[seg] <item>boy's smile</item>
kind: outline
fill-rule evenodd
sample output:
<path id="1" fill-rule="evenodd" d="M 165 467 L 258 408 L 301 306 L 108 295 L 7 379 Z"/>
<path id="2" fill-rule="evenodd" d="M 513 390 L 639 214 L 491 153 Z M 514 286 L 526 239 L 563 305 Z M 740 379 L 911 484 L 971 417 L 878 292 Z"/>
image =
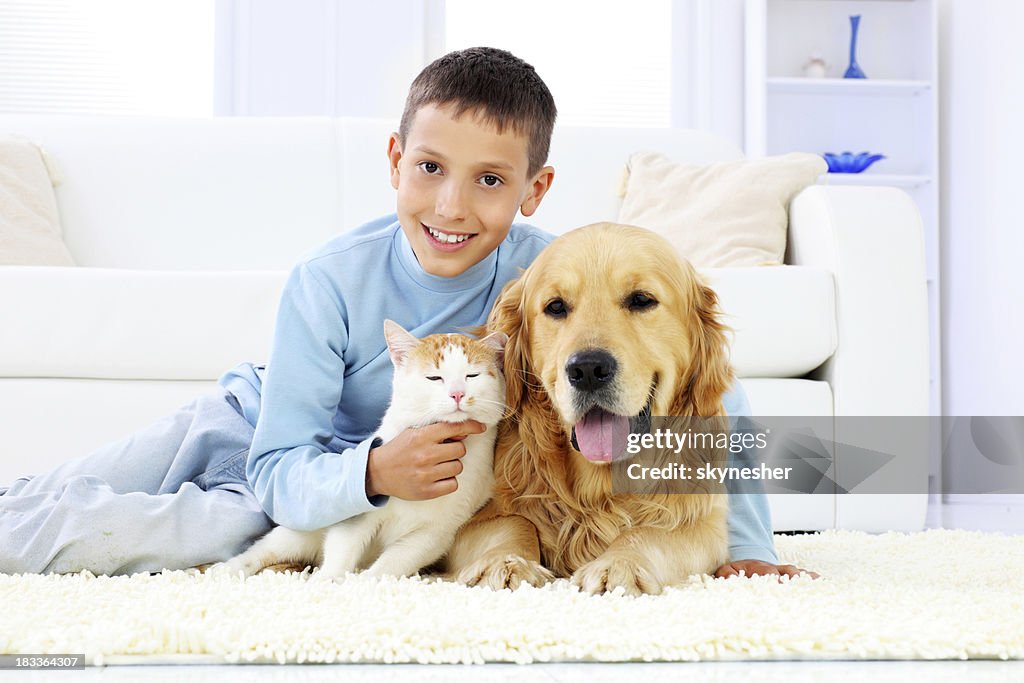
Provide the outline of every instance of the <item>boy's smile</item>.
<path id="1" fill-rule="evenodd" d="M 453 252 L 461 249 L 466 246 L 466 242 L 476 235 L 453 232 L 444 232 L 427 225 L 422 225 L 427 234 L 428 240 L 434 248 L 446 252 Z"/>
<path id="2" fill-rule="evenodd" d="M 400 223 L 421 267 L 429 274 L 453 278 L 485 258 L 505 239 L 518 209 L 525 216 L 532 215 L 550 184 L 554 170 L 546 166 L 529 179 L 528 137 L 508 127 L 501 133 L 472 109 L 453 119 L 454 108 L 449 105 L 426 105 L 417 111 L 403 146 L 396 133 L 391 136 L 388 149 L 392 184 L 398 192 L 397 211 Z"/>

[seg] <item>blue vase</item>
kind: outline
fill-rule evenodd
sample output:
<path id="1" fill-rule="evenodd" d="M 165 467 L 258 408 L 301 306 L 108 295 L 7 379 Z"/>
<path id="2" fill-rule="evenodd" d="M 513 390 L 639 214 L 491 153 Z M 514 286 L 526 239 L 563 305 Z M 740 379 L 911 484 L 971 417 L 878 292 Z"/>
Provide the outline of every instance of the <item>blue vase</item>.
<path id="1" fill-rule="evenodd" d="M 851 15 L 850 18 L 852 28 L 852 32 L 850 48 L 850 63 L 844 75 L 844 78 L 852 78 L 863 79 L 867 78 L 859 66 L 856 61 L 856 46 L 859 26 L 861 15 Z"/>

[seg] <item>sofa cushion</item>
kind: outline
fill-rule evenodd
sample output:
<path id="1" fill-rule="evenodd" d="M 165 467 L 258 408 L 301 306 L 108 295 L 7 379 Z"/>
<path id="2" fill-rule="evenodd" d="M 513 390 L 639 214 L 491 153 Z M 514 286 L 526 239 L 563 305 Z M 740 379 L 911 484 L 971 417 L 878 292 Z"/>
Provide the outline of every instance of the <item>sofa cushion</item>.
<path id="1" fill-rule="evenodd" d="M 0 291 L 19 292 L 20 296 L 0 297 L 0 377 L 48 377 L 171 380 L 213 380 L 241 361 L 264 362 L 268 356 L 277 306 L 287 271 L 193 272 L 11 267 L 0 269 Z M 740 377 L 794 377 L 814 369 L 832 354 L 836 342 L 832 278 L 828 271 L 800 267 L 709 269 L 703 272 L 720 297 L 725 323 L 736 331 L 731 358 Z"/>
<path id="2" fill-rule="evenodd" d="M 838 340 L 833 275 L 825 269 L 794 266 L 780 266 L 769 268 L 754 267 L 700 269 L 706 280 L 718 295 L 724 323 L 734 330 L 730 358 L 739 377 L 799 377 L 818 367 L 835 352 Z"/>
<path id="3" fill-rule="evenodd" d="M 305 254 L 337 235 L 395 210 L 395 192 L 388 181 L 386 150 L 389 133 L 398 129 L 398 119 L 275 117 L 217 117 L 206 119 L 17 114 L 0 114 L 0 131 L 19 131 L 44 144 L 65 175 L 59 198 L 66 244 L 80 266 L 164 270 L 289 269 Z M 624 162 L 638 149 L 658 149 L 683 162 L 706 163 L 742 158 L 742 151 L 731 142 L 705 130 L 557 126 L 553 136 L 549 161 L 556 169 L 556 181 L 536 213 L 522 220 L 558 235 L 591 222 L 615 221 L 620 202 L 615 192 Z"/>
<path id="4" fill-rule="evenodd" d="M 54 192 L 54 175 L 42 149 L 27 140 L 10 135 L 0 135 L 0 265 L 36 265 L 73 266 L 74 262 L 62 239 L 57 202 Z"/>
<path id="5" fill-rule="evenodd" d="M 833 414 L 833 394 L 828 382 L 799 379 L 750 378 L 741 382 L 747 394 L 753 418 L 779 416 L 810 417 L 829 416 Z M 834 526 L 835 493 L 787 494 L 776 493 L 767 495 L 772 525 L 775 531 L 802 530 L 819 530 Z"/>
<path id="6" fill-rule="evenodd" d="M 18 477 L 44 473 L 74 458 L 84 456 L 104 445 L 123 438 L 184 406 L 203 393 L 218 389 L 213 382 L 34 378 L 0 378 L 0 410 L 3 438 L 0 442 L 0 488 L 8 486 Z"/>
<path id="7" fill-rule="evenodd" d="M 23 115 L 0 117 L 7 130 L 21 131 L 42 143 L 59 166 L 64 179 L 59 200 L 66 244 L 79 265 L 88 267 L 167 270 L 253 270 L 289 268 L 305 253 L 332 238 L 342 227 L 339 218 L 340 172 L 334 120 L 297 117 L 269 120 L 241 117 L 194 119 Z M 385 167 L 374 177 L 389 189 Z M 379 163 L 384 163 L 384 140 L 380 142 Z M 394 199 L 378 215 L 393 211 Z"/>
<path id="8" fill-rule="evenodd" d="M 682 254 L 697 266 L 712 267 L 778 265 L 784 261 L 788 220 L 787 210 L 790 199 L 828 170 L 821 156 L 802 153 L 702 165 L 675 163 L 661 154 L 639 153 L 630 157 L 621 190 L 623 197 L 618 222 L 648 228 L 668 238 Z"/>
<path id="9" fill-rule="evenodd" d="M 202 272 L 150 271 L 90 268 L 0 267 L 0 292 L 16 292 L 20 295 L 0 298 L 0 377 L 47 377 L 133 379 L 212 380 L 242 361 L 265 362 L 269 354 L 277 306 L 288 271 Z"/>

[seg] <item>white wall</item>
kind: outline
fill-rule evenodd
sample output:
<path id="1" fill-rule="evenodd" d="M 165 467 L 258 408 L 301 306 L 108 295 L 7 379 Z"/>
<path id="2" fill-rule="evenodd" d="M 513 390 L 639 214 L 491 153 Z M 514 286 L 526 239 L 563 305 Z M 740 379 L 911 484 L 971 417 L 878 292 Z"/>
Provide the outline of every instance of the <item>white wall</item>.
<path id="1" fill-rule="evenodd" d="M 706 72 L 711 84 L 708 89 L 709 101 L 707 106 L 708 116 L 699 127 L 712 131 L 729 139 L 742 149 L 744 145 L 744 41 L 744 0 L 696 0 L 709 3 L 710 24 L 709 28 L 710 56 Z M 694 70 L 700 74 L 699 67 Z"/>
<path id="2" fill-rule="evenodd" d="M 217 0 L 217 25 L 215 71 L 215 115 L 290 116 L 295 115 L 397 117 L 401 113 L 407 86 L 438 49 L 429 43 L 426 27 L 434 20 L 431 0 L 408 0 L 381 2 L 356 0 Z"/>
<path id="3" fill-rule="evenodd" d="M 438 0 L 323 0 L 217 0 L 216 115 L 266 116 L 319 115 L 397 118 L 401 112 L 407 87 L 422 67 L 444 52 L 444 3 Z M 671 0 L 673 15 L 672 78 L 676 85 L 672 94 L 673 126 L 710 129 L 743 146 L 743 0 Z M 565 61 L 578 61 L 578 44 L 592 39 L 584 33 L 558 31 Z M 613 51 L 617 46 L 611 42 L 602 48 Z"/>
<path id="4" fill-rule="evenodd" d="M 943 374 L 944 413 L 948 415 L 1024 415 L 1024 200 L 1024 127 L 1024 79 L 1020 32 L 1024 24 L 1024 3 L 1017 0 L 942 0 L 940 6 L 940 99 L 942 175 L 941 187 Z"/>

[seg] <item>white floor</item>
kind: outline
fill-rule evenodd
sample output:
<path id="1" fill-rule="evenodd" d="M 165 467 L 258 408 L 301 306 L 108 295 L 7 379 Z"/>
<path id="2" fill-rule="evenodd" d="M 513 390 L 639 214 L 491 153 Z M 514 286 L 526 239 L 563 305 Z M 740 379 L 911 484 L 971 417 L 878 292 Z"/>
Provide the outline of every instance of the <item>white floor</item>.
<path id="1" fill-rule="evenodd" d="M 925 679 L 930 683 L 970 681 L 1001 683 L 1024 680 L 1024 662 L 973 661 L 969 662 L 782 662 L 647 664 L 558 664 L 459 666 L 375 665 L 321 666 L 181 666 L 111 667 L 75 672 L 19 672 L 9 677 L 21 681 L 76 681 L 170 683 L 219 683 L 322 682 L 340 680 L 357 683 L 389 683 L 393 681 L 415 681 L 419 683 L 609 683 L 621 681 L 641 681 L 645 683 L 675 682 L 684 679 L 689 683 L 733 683 L 738 680 L 786 683 L 819 682 L 883 683 Z"/>
<path id="2" fill-rule="evenodd" d="M 927 680 L 931 683 L 962 681 L 1024 681 L 1024 661 L 1003 662 L 997 661 L 858 661 L 820 662 L 666 663 L 587 664 L 577 663 L 558 664 L 459 666 L 404 665 L 288 666 L 260 665 L 236 666 L 129 666 L 94 668 L 70 674 L 66 672 L 24 671 L 13 674 L 0 671 L 0 680 L 17 677 L 18 681 L 68 680 L 69 676 L 78 681 L 171 683 L 314 682 L 338 680 L 372 683 L 407 681 L 447 683 L 518 683 L 522 682 L 599 683 L 628 680 L 656 683 L 686 679 L 689 683 L 724 682 L 750 677 L 757 681 L 796 683 L 826 680 L 830 682 L 883 683 L 910 680 Z M 1024 497 L 962 497 L 930 506 L 926 527 L 931 528 L 958 528 L 1024 535 Z"/>
<path id="3" fill-rule="evenodd" d="M 926 523 L 926 528 L 940 528 L 963 529 L 998 532 L 1015 535 L 1024 533 L 1024 495 L 1019 494 L 997 495 L 980 495 L 961 494 L 947 496 L 941 505 L 931 502 Z"/>

